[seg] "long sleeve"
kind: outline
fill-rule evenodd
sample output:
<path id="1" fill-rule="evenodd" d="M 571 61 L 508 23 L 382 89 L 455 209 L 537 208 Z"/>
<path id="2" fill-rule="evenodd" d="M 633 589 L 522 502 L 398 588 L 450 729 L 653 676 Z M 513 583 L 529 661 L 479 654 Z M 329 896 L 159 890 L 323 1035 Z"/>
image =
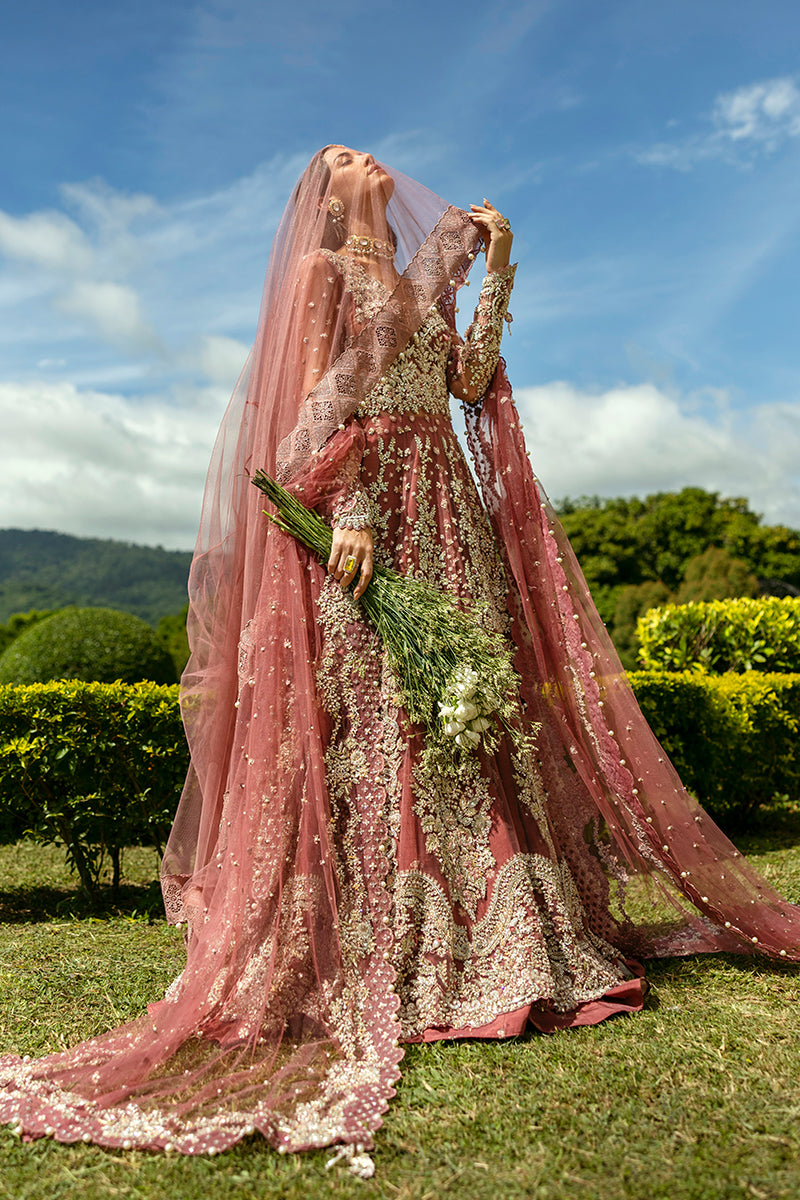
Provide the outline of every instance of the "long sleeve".
<path id="1" fill-rule="evenodd" d="M 517 264 L 511 264 L 503 269 L 487 274 L 483 283 L 474 315 L 463 342 L 459 338 L 454 344 L 448 367 L 448 388 L 454 396 L 468 403 L 474 403 L 483 396 L 497 366 L 504 321 L 512 320 L 507 312 Z"/>

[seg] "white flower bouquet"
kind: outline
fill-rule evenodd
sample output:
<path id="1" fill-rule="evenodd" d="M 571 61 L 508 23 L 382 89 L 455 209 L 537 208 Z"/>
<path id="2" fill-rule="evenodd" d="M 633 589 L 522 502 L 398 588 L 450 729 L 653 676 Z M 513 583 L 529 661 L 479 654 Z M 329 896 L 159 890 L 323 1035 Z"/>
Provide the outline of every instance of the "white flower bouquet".
<path id="1" fill-rule="evenodd" d="M 411 720 L 427 727 L 425 756 L 428 762 L 452 760 L 454 754 L 494 749 L 503 730 L 519 746 L 529 743 L 535 728 L 522 733 L 518 693 L 518 678 L 513 666 L 511 649 L 504 636 L 481 625 L 479 613 L 453 596 L 423 581 L 407 577 L 377 564 L 359 603 L 380 636 L 399 684 L 400 698 Z M 277 509 L 277 516 L 267 512 L 268 518 L 311 550 L 326 564 L 330 554 L 333 532 L 315 511 L 307 508 L 265 472 L 258 470 L 251 481 L 268 496 Z"/>

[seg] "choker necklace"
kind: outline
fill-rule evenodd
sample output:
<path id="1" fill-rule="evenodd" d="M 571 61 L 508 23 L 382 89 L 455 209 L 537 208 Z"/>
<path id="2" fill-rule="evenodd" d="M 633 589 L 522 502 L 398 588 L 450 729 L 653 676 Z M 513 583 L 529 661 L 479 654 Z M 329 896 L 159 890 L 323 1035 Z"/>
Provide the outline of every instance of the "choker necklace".
<path id="1" fill-rule="evenodd" d="M 390 242 L 375 238 L 351 234 L 344 243 L 344 248 L 358 254 L 373 255 L 379 258 L 394 259 L 394 248 Z"/>

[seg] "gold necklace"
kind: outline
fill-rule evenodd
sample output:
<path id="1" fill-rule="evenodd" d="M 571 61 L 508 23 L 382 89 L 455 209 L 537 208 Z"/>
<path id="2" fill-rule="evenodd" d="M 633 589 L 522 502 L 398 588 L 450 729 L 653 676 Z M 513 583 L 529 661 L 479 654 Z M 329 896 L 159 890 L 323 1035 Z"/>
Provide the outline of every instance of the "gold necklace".
<path id="1" fill-rule="evenodd" d="M 357 254 L 373 255 L 379 258 L 394 259 L 394 248 L 390 242 L 376 238 L 352 234 L 347 237 L 344 244 L 345 248 Z"/>

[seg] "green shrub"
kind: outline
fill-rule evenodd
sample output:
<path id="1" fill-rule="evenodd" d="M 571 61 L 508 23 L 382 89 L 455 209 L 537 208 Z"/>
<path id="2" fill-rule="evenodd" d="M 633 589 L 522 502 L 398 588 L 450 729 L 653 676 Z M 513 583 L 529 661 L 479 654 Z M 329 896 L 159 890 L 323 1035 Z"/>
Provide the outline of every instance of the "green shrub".
<path id="1" fill-rule="evenodd" d="M 760 599 L 745 598 L 664 606 L 645 613 L 637 622 L 637 632 L 641 645 L 639 657 L 643 666 L 650 670 L 681 670 L 697 667 L 717 673 L 755 670 L 785 673 L 800 672 L 800 599 L 768 597 Z"/>
<path id="2" fill-rule="evenodd" d="M 0 655 L 22 633 L 29 628 L 52 615 L 55 610 L 31 610 L 25 613 L 18 613 L 11 615 L 5 625 L 0 625 Z"/>
<path id="3" fill-rule="evenodd" d="M 0 657 L 0 683 L 26 684 L 57 679 L 78 679 L 110 683 L 116 680 L 132 683 L 147 679 L 160 684 L 175 683 L 176 677 L 175 664 L 154 630 L 138 617 L 112 609 L 68 607 L 55 613 L 22 632 Z"/>
<path id="4" fill-rule="evenodd" d="M 154 845 L 160 852 L 170 828 L 188 765 L 188 754 L 178 706 L 178 689 L 146 682 L 132 685 L 71 681 L 25 686 L 0 686 L 0 827 L 9 840 L 28 832 L 41 841 L 62 843 L 86 890 L 94 895 L 105 854 L 110 854 L 118 883 L 120 848 L 133 844 Z"/>
<path id="5" fill-rule="evenodd" d="M 95 894 L 105 854 L 111 856 L 117 881 L 121 848 L 141 843 L 162 849 L 172 822 L 189 762 L 178 703 L 178 688 L 145 683 L 134 685 L 66 681 L 24 686 L 0 686 L 0 834 L 9 842 L 27 833 L 43 841 L 63 844 L 89 895 Z M 690 790 L 724 827 L 740 828 L 758 807 L 767 807 L 779 794 L 797 797 L 800 790 L 800 676 L 752 673 L 714 676 L 698 672 L 637 672 L 630 677 L 642 711 Z"/>
<path id="6" fill-rule="evenodd" d="M 767 807 L 778 794 L 797 797 L 800 786 L 800 675 L 748 673 L 716 676 L 699 672 L 641 671 L 629 675 L 638 701 L 650 726 L 666 750 L 685 784 L 725 827 L 740 828 L 759 807 Z"/>

